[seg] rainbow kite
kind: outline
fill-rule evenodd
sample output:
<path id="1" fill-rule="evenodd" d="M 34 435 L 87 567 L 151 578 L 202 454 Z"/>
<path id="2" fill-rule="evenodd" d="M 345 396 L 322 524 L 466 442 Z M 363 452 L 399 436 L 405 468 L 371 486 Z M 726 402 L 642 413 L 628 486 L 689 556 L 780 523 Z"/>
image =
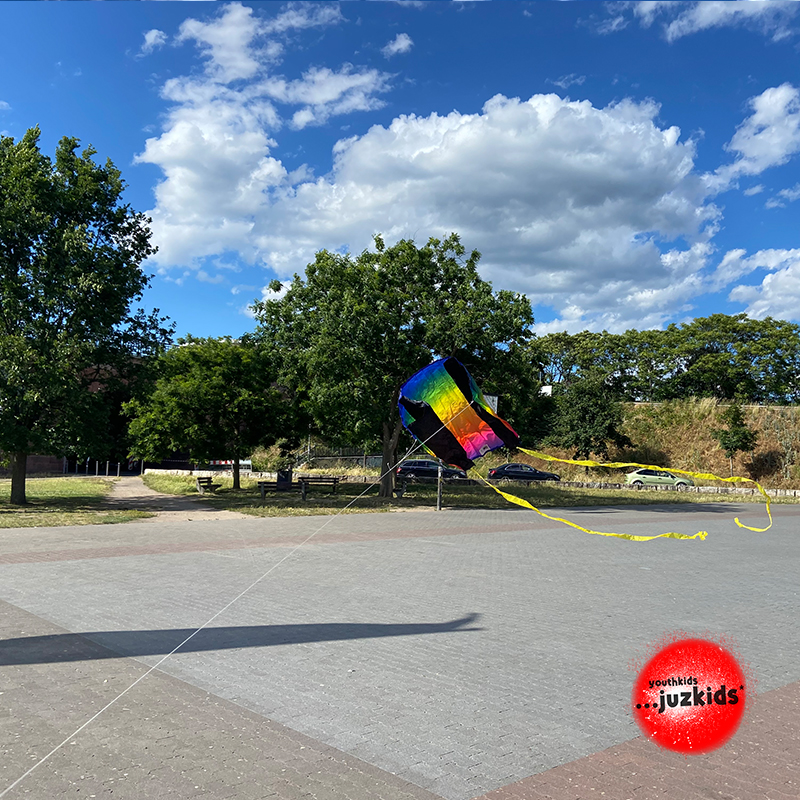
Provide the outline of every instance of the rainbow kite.
<path id="1" fill-rule="evenodd" d="M 474 466 L 474 460 L 499 447 L 516 448 L 520 438 L 513 429 L 493 412 L 475 382 L 462 364 L 454 358 L 450 357 L 436 361 L 413 375 L 400 389 L 399 408 L 403 425 L 422 443 L 426 450 L 446 463 L 466 470 Z"/>

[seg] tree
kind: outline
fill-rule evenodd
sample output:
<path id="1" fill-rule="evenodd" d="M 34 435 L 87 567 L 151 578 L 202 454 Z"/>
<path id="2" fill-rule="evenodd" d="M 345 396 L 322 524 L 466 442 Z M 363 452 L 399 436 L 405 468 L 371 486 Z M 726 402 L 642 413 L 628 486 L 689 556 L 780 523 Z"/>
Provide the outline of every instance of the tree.
<path id="1" fill-rule="evenodd" d="M 122 385 L 136 381 L 146 368 L 149 357 L 161 351 L 172 336 L 162 317 L 129 310 L 132 302 L 140 299 L 149 280 L 139 265 L 156 250 L 150 244 L 149 219 L 119 201 L 125 184 L 111 161 L 100 167 L 91 160 L 96 151 L 90 147 L 77 155 L 78 139 L 65 137 L 58 143 L 54 163 L 39 151 L 39 128 L 32 128 L 16 143 L 12 137 L 0 137 L 0 448 L 10 462 L 12 474 L 11 503 L 24 505 L 27 456 L 33 452 L 100 454 L 110 446 L 104 422 L 109 418 L 109 396 Z"/>
<path id="2" fill-rule="evenodd" d="M 603 372 L 608 386 L 618 390 L 620 397 L 632 401 L 664 401 L 699 396 L 730 400 L 738 397 L 753 403 L 791 403 L 800 398 L 800 326 L 778 319 L 751 320 L 744 314 L 732 315 L 715 314 L 679 325 L 671 325 L 665 330 L 627 331 L 622 334 L 580 332 L 576 334 L 554 333 L 535 340 L 530 349 L 531 362 L 541 373 L 545 382 L 566 384 L 593 371 Z"/>
<path id="3" fill-rule="evenodd" d="M 284 298 L 254 303 L 254 312 L 260 324 L 257 334 L 266 346 L 273 347 L 283 354 L 283 378 L 300 392 L 318 431 L 332 443 L 357 446 L 380 442 L 382 449 L 381 497 L 391 497 L 394 486 L 394 466 L 402 428 L 397 407 L 399 391 L 405 380 L 437 357 L 454 356 L 466 365 L 486 392 L 505 390 L 517 397 L 507 366 L 513 359 L 521 364 L 520 351 L 529 338 L 533 317 L 528 299 L 510 291 L 495 292 L 476 272 L 480 254 L 475 250 L 468 256 L 456 233 L 442 241 L 432 237 L 423 248 L 406 239 L 388 248 L 379 236 L 375 236 L 375 252 L 365 251 L 357 258 L 321 250 L 302 278 L 296 275 Z"/>
<path id="4" fill-rule="evenodd" d="M 639 347 L 639 357 L 656 354 L 661 367 L 653 373 L 651 399 L 656 401 L 693 397 L 713 397 L 723 400 L 739 399 L 754 403 L 785 403 L 794 401 L 800 393 L 800 326 L 767 317 L 762 320 L 752 320 L 743 313 L 735 315 L 715 314 L 657 332 L 656 347 Z"/>
<path id="5" fill-rule="evenodd" d="M 274 384 L 276 374 L 270 353 L 247 337 L 237 341 L 230 338 L 196 338 L 188 336 L 162 355 L 158 366 L 160 375 L 149 398 L 128 402 L 124 407 L 130 418 L 131 456 L 147 460 L 161 460 L 176 451 L 189 451 L 194 459 L 233 458 L 234 489 L 240 489 L 240 461 L 260 445 L 269 446 L 292 429 L 291 404 L 285 394 Z"/>
<path id="6" fill-rule="evenodd" d="M 729 459 L 731 476 L 733 476 L 732 458 L 739 452 L 751 452 L 755 447 L 758 440 L 758 433 L 748 427 L 744 420 L 742 407 L 738 404 L 731 404 L 720 415 L 720 419 L 727 424 L 725 428 L 711 430 L 711 435 L 717 440 Z"/>
<path id="7" fill-rule="evenodd" d="M 623 420 L 623 409 L 615 391 L 607 386 L 602 375 L 595 373 L 571 383 L 556 395 L 557 416 L 550 441 L 554 444 L 574 451 L 573 459 L 588 459 L 593 453 L 606 459 L 610 442 L 620 447 L 632 445 L 630 439 L 620 430 Z"/>

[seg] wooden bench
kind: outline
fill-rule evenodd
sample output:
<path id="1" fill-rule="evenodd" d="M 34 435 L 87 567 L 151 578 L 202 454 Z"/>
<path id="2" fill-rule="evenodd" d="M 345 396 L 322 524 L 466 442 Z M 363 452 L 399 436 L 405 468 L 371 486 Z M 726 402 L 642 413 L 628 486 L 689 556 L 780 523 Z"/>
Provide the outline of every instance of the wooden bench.
<path id="1" fill-rule="evenodd" d="M 334 494 L 341 479 L 339 477 L 317 476 L 308 476 L 306 477 L 298 477 L 296 481 L 291 483 L 282 483 L 279 485 L 277 481 L 260 481 L 257 483 L 260 493 L 262 501 L 265 500 L 267 491 L 288 491 L 300 489 L 303 501 L 306 499 L 308 486 L 329 486 L 333 488 Z"/>
<path id="2" fill-rule="evenodd" d="M 278 491 L 278 485 L 277 481 L 259 481 L 257 485 L 259 489 L 262 501 L 265 499 L 266 491 Z M 281 490 L 289 490 L 299 488 L 296 484 L 281 484 Z"/>
<path id="3" fill-rule="evenodd" d="M 197 490 L 202 496 L 207 490 L 212 493 L 215 493 L 216 489 L 221 487 L 222 484 L 214 484 L 211 477 L 196 477 L 196 486 Z"/>
<path id="4" fill-rule="evenodd" d="M 306 484 L 312 486 L 327 486 L 332 487 L 334 494 L 341 479 L 339 477 L 321 476 L 302 476 L 297 478 L 297 482 L 300 484 Z"/>

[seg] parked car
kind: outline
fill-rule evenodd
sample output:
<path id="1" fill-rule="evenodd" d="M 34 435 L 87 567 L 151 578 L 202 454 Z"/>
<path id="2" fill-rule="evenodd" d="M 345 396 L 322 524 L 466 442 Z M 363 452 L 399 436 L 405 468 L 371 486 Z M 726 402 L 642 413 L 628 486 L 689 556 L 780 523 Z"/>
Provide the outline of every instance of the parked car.
<path id="1" fill-rule="evenodd" d="M 396 470 L 397 477 L 409 480 L 414 480 L 420 478 L 438 478 L 439 462 L 429 459 L 405 460 Z M 443 465 L 442 466 L 443 479 L 448 481 L 466 479 L 467 477 L 466 473 L 462 470 Z"/>
<path id="2" fill-rule="evenodd" d="M 689 478 L 685 476 L 677 476 L 667 471 L 642 468 L 626 474 L 626 483 L 638 486 L 670 486 L 683 487 L 694 486 L 694 482 Z"/>
<path id="3" fill-rule="evenodd" d="M 514 464 L 506 464 L 488 471 L 488 478 L 498 480 L 503 479 L 525 481 L 560 481 L 560 476 L 556 474 L 538 470 L 526 464 L 512 463 Z"/>

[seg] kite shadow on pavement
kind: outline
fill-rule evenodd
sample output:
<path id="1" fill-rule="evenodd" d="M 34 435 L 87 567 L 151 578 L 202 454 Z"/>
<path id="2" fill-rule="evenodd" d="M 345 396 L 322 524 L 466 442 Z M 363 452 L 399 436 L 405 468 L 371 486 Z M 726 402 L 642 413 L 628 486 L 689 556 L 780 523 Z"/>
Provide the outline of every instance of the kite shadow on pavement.
<path id="1" fill-rule="evenodd" d="M 440 623 L 377 624 L 361 623 L 326 623 L 203 628 L 175 652 L 182 653 L 343 640 L 456 632 L 479 631 L 484 628 L 467 627 L 481 616 L 474 613 L 452 621 Z M 169 654 L 197 629 L 177 629 L 85 632 L 15 638 L 0 641 L 0 666 L 66 662 Z"/>

